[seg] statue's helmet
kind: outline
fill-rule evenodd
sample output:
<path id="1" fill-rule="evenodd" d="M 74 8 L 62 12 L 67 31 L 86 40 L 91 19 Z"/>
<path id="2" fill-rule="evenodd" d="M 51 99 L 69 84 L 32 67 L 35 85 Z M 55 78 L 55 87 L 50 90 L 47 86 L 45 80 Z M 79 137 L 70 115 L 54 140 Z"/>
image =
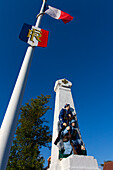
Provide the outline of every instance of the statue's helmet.
<path id="1" fill-rule="evenodd" d="M 68 107 L 69 106 L 71 105 L 69 104 L 65 104 L 64 108 Z"/>
<path id="2" fill-rule="evenodd" d="M 71 123 L 76 123 L 76 120 L 72 119 Z"/>

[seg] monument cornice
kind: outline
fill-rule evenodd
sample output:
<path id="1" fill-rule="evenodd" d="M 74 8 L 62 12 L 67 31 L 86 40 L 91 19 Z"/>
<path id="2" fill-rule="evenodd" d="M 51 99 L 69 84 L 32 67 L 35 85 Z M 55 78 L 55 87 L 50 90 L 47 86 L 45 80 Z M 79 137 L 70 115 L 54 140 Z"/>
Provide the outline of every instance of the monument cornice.
<path id="1" fill-rule="evenodd" d="M 65 78 L 63 79 L 57 80 L 54 87 L 54 91 L 57 92 L 55 91 L 59 88 L 58 87 L 63 89 L 63 88 L 67 89 L 71 89 L 72 85 L 72 83 L 66 79 Z"/>

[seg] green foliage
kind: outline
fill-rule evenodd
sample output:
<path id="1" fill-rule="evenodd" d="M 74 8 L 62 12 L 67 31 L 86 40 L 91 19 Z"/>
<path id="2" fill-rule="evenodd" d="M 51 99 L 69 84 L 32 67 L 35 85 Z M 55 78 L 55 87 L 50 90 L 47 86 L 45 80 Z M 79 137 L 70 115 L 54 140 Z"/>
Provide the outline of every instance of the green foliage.
<path id="1" fill-rule="evenodd" d="M 43 166 L 44 160 L 40 153 L 40 149 L 43 147 L 41 146 L 48 147 L 51 141 L 51 133 L 48 126 L 47 127 L 47 122 L 44 117 L 45 113 L 52 108 L 46 105 L 49 101 L 50 96 L 48 94 L 47 96 L 41 95 L 42 96 L 38 96 L 37 99 L 31 99 L 30 102 L 25 104 L 26 105 L 21 108 L 21 117 L 18 122 L 15 139 L 14 139 L 10 154 L 10 156 L 8 162 L 7 170 L 41 170 Z"/>

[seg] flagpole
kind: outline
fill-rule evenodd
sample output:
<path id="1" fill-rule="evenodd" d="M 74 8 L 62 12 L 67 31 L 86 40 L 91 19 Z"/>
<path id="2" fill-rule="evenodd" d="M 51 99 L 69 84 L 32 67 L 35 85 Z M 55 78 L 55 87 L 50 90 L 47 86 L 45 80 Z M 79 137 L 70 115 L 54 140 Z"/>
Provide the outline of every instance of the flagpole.
<path id="1" fill-rule="evenodd" d="M 12 144 L 15 131 L 19 114 L 22 101 L 26 85 L 29 72 L 33 56 L 33 54 L 35 47 L 29 46 L 26 53 L 24 60 L 19 73 L 15 86 L 6 111 L 1 127 L 0 132 L 0 170 L 6 170 L 8 160 L 10 152 L 10 149 Z M 35 27 L 39 27 L 42 17 L 42 15 L 40 15 L 37 19 Z M 44 6 L 46 2 L 46 0 L 43 0 L 42 6 L 40 10 L 40 13 L 43 13 L 44 10 Z"/>

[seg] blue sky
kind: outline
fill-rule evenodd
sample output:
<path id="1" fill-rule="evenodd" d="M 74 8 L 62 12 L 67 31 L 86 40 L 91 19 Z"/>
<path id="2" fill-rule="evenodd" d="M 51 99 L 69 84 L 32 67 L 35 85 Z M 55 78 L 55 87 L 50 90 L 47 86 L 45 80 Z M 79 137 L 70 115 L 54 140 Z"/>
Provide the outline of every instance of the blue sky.
<path id="1" fill-rule="evenodd" d="M 104 160 L 113 160 L 113 128 L 112 124 L 113 120 L 113 18 L 113 4 L 112 0 L 105 1 L 99 0 L 78 0 L 80 1 L 74 0 L 70 1 L 66 0 L 48 0 L 48 4 L 54 7 L 61 9 L 74 17 L 73 21 L 65 25 L 62 21 L 58 21 L 50 17 L 45 15 L 42 20 L 40 27 L 49 31 L 48 48 L 36 48 L 35 50 L 33 59 L 22 104 L 26 103 L 31 98 L 35 98 L 39 95 L 42 94 L 46 95 L 51 94 L 51 99 L 49 105 L 54 109 L 46 115 L 51 129 L 52 131 L 52 124 L 54 111 L 55 93 L 53 89 L 55 81 L 62 78 L 65 78 L 72 82 L 72 93 L 77 113 L 78 111 L 78 120 L 83 140 L 84 140 L 88 153 L 96 158 L 99 164 L 103 163 Z M 21 65 L 28 45 L 20 40 L 18 37 L 23 23 L 35 25 L 37 15 L 40 9 L 43 0 L 35 0 L 31 2 L 30 0 L 10 1 L 0 1 L 0 21 L 1 25 L 0 30 L 0 77 L 1 81 L 0 86 L 0 125 L 4 115 Z M 42 151 L 46 160 L 50 156 L 50 152 L 48 149 L 45 155 L 45 150 Z"/>

